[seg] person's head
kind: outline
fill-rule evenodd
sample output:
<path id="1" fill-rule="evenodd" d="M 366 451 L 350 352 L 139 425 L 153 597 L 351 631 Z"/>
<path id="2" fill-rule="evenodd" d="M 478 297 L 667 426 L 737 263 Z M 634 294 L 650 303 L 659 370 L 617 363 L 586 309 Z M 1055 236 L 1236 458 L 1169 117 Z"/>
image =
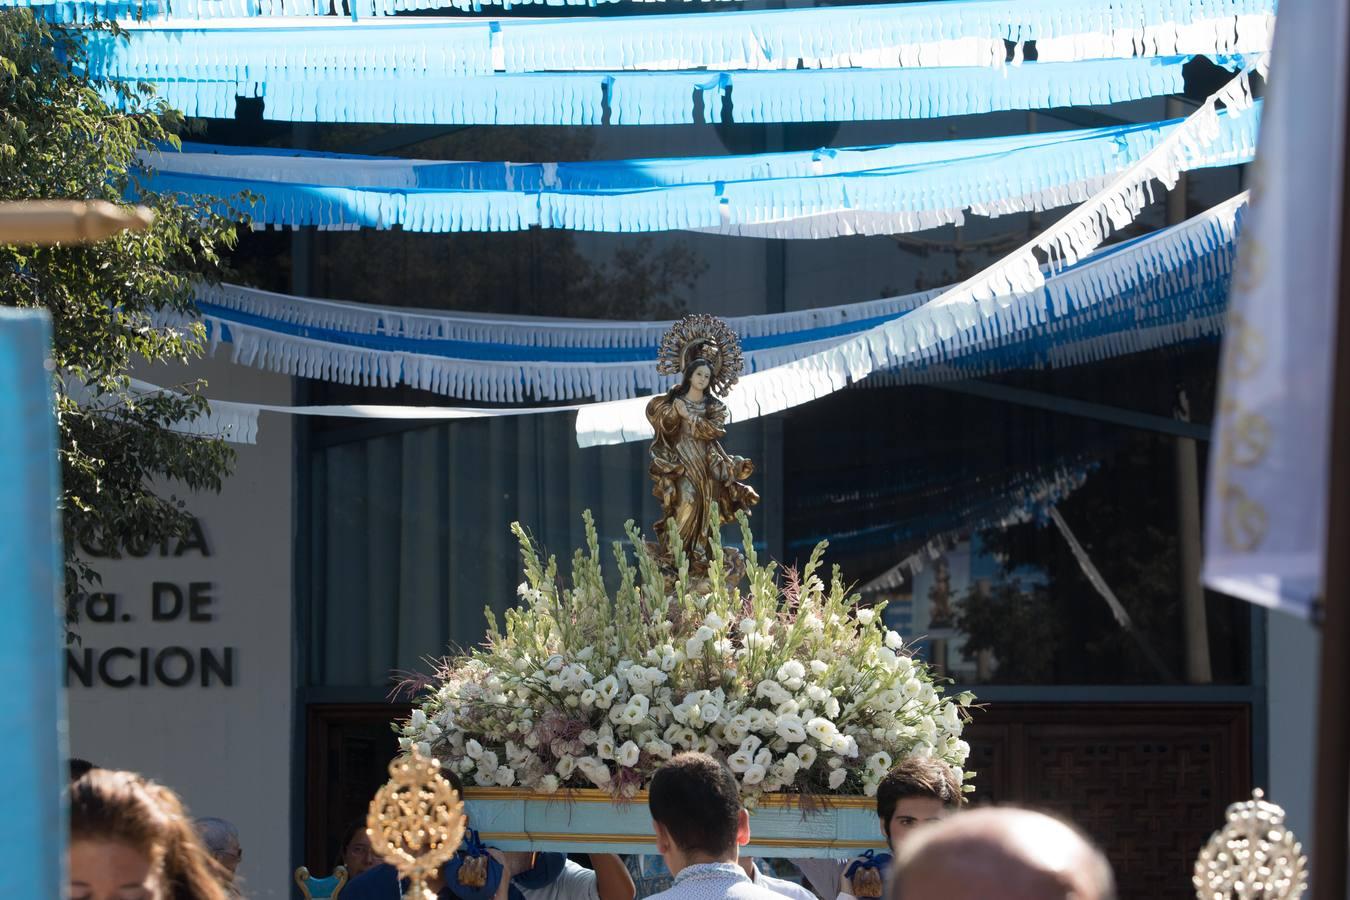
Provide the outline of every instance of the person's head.
<path id="1" fill-rule="evenodd" d="M 242 850 L 237 829 L 233 824 L 223 819 L 213 817 L 199 818 L 194 823 L 203 844 L 215 860 L 233 877 L 242 859 Z"/>
<path id="2" fill-rule="evenodd" d="M 706 395 L 714 373 L 712 363 L 707 359 L 699 357 L 690 360 L 683 369 L 681 382 L 669 393 L 672 398 L 686 395 L 692 386 Z"/>
<path id="3" fill-rule="evenodd" d="M 879 784 L 876 794 L 876 807 L 881 829 L 893 853 L 915 828 L 944 818 L 959 807 L 963 801 L 961 786 L 953 769 L 942 760 L 930 757 L 908 757 L 899 762 Z"/>
<path id="4" fill-rule="evenodd" d="M 130 772 L 94 769 L 70 785 L 70 835 L 69 858 L 70 900 L 226 900 L 221 880 L 226 875 L 203 847 L 178 797 L 172 791 Z"/>
<path id="5" fill-rule="evenodd" d="M 682 753 L 673 758 L 654 774 L 649 789 L 649 810 L 653 820 L 658 849 L 673 875 L 689 864 L 719 861 L 737 861 L 739 846 L 749 840 L 749 816 L 741 805 L 738 786 L 734 776 L 725 766 L 711 756 L 701 753 Z"/>
<path id="6" fill-rule="evenodd" d="M 339 863 L 347 868 L 349 878 L 354 878 L 371 868 L 380 861 L 376 856 L 370 842 L 365 818 L 349 823 L 344 832 L 344 840 L 340 852 Z"/>
<path id="7" fill-rule="evenodd" d="M 887 900 L 981 900 L 993 896 L 1005 900 L 1113 900 L 1115 893 L 1113 873 L 1105 857 L 1082 833 L 1068 823 L 1039 812 L 1013 808 L 986 808 L 963 813 L 924 829 L 907 840 L 895 857 Z"/>

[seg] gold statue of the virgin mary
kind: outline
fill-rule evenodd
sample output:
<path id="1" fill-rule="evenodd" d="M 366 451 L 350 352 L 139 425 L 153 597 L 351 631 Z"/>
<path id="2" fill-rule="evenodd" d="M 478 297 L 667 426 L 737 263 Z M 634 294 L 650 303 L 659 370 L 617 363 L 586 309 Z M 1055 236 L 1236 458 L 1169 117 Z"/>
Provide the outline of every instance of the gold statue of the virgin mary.
<path id="1" fill-rule="evenodd" d="M 757 491 L 742 482 L 755 470 L 751 459 L 728 454 L 718 442 L 726 435 L 727 408 L 721 400 L 738 380 L 744 365 L 738 337 L 720 318 L 701 314 L 686 316 L 670 327 L 661 340 L 658 370 L 661 374 L 679 374 L 680 380 L 670 390 L 653 398 L 646 407 L 646 416 L 655 431 L 649 471 L 654 482 L 653 493 L 662 506 L 662 520 L 655 525 L 663 540 L 673 519 L 692 573 L 706 573 L 710 554 L 710 529 L 735 520 L 735 515 L 759 502 Z"/>

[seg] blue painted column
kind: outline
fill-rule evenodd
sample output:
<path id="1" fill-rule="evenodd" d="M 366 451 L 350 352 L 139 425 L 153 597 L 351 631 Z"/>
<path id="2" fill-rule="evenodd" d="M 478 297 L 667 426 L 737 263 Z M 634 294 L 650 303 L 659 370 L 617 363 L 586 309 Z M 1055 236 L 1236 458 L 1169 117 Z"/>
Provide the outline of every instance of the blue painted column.
<path id="1" fill-rule="evenodd" d="M 62 639 L 59 603 L 61 594 L 60 535 L 57 508 L 58 466 L 50 368 L 51 328 L 46 312 L 0 309 L 0 736 L 0 842 L 0 897 L 54 898 L 64 896 L 66 821 L 60 793 L 65 783 L 65 716 L 60 667 Z"/>

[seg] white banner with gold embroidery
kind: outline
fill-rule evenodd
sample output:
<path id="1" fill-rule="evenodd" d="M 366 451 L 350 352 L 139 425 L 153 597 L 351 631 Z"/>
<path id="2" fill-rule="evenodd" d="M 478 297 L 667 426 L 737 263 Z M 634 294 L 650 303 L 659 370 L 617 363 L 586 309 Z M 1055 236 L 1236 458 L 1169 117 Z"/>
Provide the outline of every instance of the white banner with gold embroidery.
<path id="1" fill-rule="evenodd" d="M 1292 0 L 1281 5 L 1271 63 L 1271 80 L 1251 182 L 1252 205 L 1240 244 L 1224 347 L 1215 435 L 1211 453 L 1204 580 L 1209 587 L 1260 604 L 1310 617 L 1322 587 L 1328 478 L 1332 342 L 1338 274 L 1347 76 L 1343 38 L 1350 15 L 1350 0 Z"/>

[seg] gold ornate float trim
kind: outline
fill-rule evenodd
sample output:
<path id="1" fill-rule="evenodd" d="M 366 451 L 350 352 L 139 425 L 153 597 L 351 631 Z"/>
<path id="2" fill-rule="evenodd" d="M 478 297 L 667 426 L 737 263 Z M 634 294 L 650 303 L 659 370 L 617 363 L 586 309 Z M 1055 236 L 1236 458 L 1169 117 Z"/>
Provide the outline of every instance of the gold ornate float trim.
<path id="1" fill-rule="evenodd" d="M 599 789 L 577 789 L 552 793 L 545 793 L 516 788 L 497 788 L 465 787 L 463 794 L 465 800 L 562 802 L 609 803 L 618 803 L 610 792 Z M 852 795 L 837 796 L 817 795 L 808 801 L 814 804 L 807 811 L 838 809 L 865 809 L 875 812 L 875 798 Z M 777 809 L 799 809 L 803 798 L 800 794 L 766 794 L 759 797 L 756 808 Z M 646 791 L 640 791 L 626 802 L 646 804 L 648 796 Z"/>

